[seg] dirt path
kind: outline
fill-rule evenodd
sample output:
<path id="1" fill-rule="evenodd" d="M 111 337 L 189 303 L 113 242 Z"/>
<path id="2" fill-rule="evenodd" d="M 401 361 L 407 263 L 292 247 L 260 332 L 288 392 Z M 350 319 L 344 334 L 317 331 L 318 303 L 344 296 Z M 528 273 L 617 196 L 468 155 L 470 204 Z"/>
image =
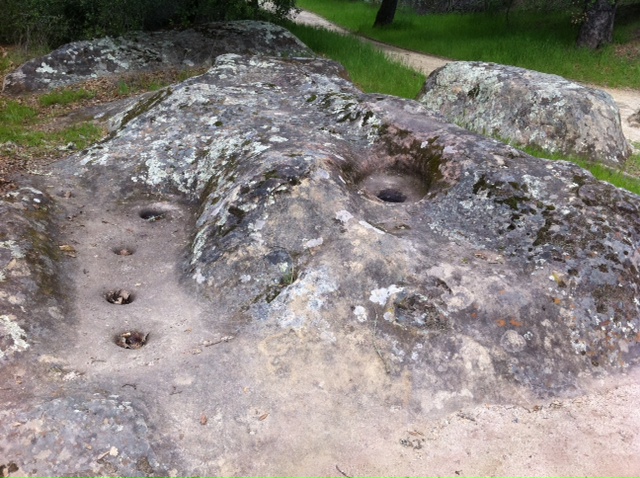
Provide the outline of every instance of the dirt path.
<path id="1" fill-rule="evenodd" d="M 428 75 L 434 70 L 454 60 L 424 54 L 400 48 L 366 38 L 362 38 L 387 54 L 389 58 L 400 62 L 415 70 Z M 618 105 L 622 121 L 623 133 L 630 142 L 640 143 L 640 127 L 632 125 L 628 119 L 633 113 L 640 110 L 640 91 L 628 89 L 615 89 L 592 85 L 587 85 L 608 92 L 614 99 Z M 301 11 L 294 19 L 297 23 L 319 27 L 345 34 L 350 34 L 350 32 L 313 13 L 306 11 Z"/>

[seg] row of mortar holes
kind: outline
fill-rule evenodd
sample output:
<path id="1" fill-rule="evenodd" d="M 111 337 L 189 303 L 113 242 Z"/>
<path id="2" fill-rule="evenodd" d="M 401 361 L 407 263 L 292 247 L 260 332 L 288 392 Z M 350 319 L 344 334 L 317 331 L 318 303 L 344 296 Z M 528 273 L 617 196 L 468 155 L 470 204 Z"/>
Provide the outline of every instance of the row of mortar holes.
<path id="1" fill-rule="evenodd" d="M 115 344 L 126 349 L 139 349 L 147 343 L 149 334 L 138 330 L 127 330 L 117 334 L 114 338 Z M 109 290 L 105 295 L 105 299 L 110 303 L 114 305 L 126 305 L 132 303 L 135 299 L 135 295 L 124 289 Z M 167 215 L 166 211 L 161 210 L 155 209 L 144 209 L 140 211 L 139 216 L 142 220 L 149 222 L 153 222 L 164 219 Z M 117 246 L 112 249 L 113 253 L 120 256 L 128 256 L 132 255 L 136 252 L 135 248 L 127 246 Z"/>

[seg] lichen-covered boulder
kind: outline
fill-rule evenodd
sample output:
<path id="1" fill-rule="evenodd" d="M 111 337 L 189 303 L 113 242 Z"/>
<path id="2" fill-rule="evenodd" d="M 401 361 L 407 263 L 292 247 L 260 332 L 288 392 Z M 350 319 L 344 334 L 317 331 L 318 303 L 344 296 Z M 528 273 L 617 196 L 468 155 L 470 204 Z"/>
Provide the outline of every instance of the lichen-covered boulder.
<path id="1" fill-rule="evenodd" d="M 433 72 L 427 80 L 418 98 L 421 103 L 445 116 L 448 120 L 477 133 L 511 142 L 515 145 L 538 147 L 551 153 L 574 155 L 615 166 L 621 166 L 631 153 L 631 149 L 623 134 L 618 107 L 608 93 L 569 81 L 561 77 L 510 66 L 481 62 L 452 62 Z"/>
<path id="2" fill-rule="evenodd" d="M 0 421 L 0 451 L 24 471 L 39 475 L 80 473 L 200 475 L 335 474 L 348 462 L 364 474 L 427 474 L 431 471 L 414 453 L 444 445 L 435 438 L 433 419 L 466 407 L 495 404 L 526 405 L 588 389 L 592 379 L 610 379 L 635 368 L 640 353 L 639 198 L 596 179 L 573 164 L 541 160 L 448 123 L 418 102 L 362 93 L 345 78 L 341 66 L 323 59 L 281 59 L 223 54 L 208 73 L 163 90 L 142 101 L 110 139 L 57 164 L 46 181 L 50 215 L 60 221 L 61 230 L 48 233 L 57 249 L 73 256 L 58 260 L 63 312 L 58 320 L 14 314 L 29 349 L 17 351 L 0 366 L 0 379 L 12 392 L 0 391 L 6 419 Z M 135 329 L 149 338 L 145 346 L 127 345 L 125 333 Z M 134 302 L 105 302 L 115 286 Z M 493 431 L 478 427 L 474 432 L 490 443 Z M 55 428 L 71 430 L 52 441 Z M 516 416 L 506 411 L 503 420 L 511 425 Z M 38 422 L 46 414 L 55 414 L 56 421 Z M 17 385 L 15 376 L 33 378 Z"/>
<path id="3" fill-rule="evenodd" d="M 125 72 L 148 71 L 170 68 L 187 68 L 211 64 L 216 56 L 226 53 L 295 57 L 300 56 L 306 57 L 313 56 L 313 52 L 288 31 L 271 23 L 256 21 L 238 21 L 232 22 L 207 24 L 183 31 L 137 32 L 116 38 L 102 38 L 89 41 L 79 41 L 65 45 L 45 56 L 31 60 L 4 78 L 3 92 L 13 94 L 67 86 L 91 79 Z"/>

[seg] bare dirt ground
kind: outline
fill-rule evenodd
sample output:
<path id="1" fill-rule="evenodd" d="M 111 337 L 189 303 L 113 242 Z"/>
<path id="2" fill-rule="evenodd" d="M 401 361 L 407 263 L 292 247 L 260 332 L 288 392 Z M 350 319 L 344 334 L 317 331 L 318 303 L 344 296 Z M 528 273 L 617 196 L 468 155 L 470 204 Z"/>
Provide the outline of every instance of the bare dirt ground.
<path id="1" fill-rule="evenodd" d="M 601 86 L 587 85 L 607 92 L 613 97 L 619 107 L 624 135 L 631 143 L 640 143 L 640 128 L 637 124 L 633 125 L 628 119 L 632 114 L 640 110 L 640 92 L 635 90 L 606 88 Z M 403 49 L 369 39 L 362 38 L 383 51 L 392 59 L 400 62 L 415 70 L 428 75 L 434 70 L 443 66 L 452 60 L 438 57 Z M 347 30 L 343 29 L 319 16 L 307 11 L 301 11 L 294 20 L 299 23 L 319 27 L 345 34 L 350 34 Z"/>

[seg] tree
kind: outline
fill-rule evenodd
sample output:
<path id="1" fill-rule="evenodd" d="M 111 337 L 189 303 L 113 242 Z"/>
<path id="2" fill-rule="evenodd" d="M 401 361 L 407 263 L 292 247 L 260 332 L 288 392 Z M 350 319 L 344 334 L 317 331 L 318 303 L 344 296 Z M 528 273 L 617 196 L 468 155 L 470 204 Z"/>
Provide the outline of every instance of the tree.
<path id="1" fill-rule="evenodd" d="M 374 23 L 374 27 L 381 27 L 390 25 L 393 22 L 398 3 L 398 0 L 382 0 L 381 5 L 377 13 L 376 18 Z"/>
<path id="2" fill-rule="evenodd" d="M 578 36 L 577 43 L 578 47 L 586 47 L 592 49 L 597 49 L 613 41 L 613 30 L 618 0 L 587 0 L 582 25 Z"/>

